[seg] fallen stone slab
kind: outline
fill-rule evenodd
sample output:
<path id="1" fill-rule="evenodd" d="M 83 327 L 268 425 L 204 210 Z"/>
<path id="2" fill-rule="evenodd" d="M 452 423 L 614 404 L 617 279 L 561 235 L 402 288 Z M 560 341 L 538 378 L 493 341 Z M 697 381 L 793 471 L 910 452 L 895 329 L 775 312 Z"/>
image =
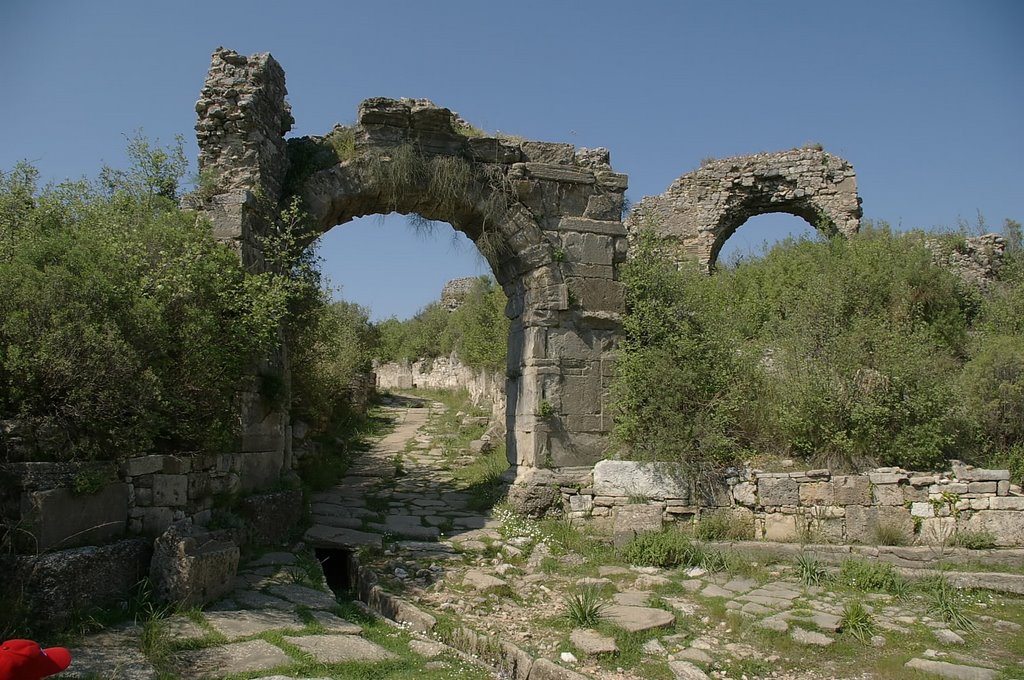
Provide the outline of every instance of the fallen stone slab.
<path id="1" fill-rule="evenodd" d="M 383 547 L 381 535 L 344 528 L 321 526 L 314 526 L 307 530 L 304 536 L 305 542 L 315 547 L 336 548 L 356 548 L 364 546 Z"/>
<path id="2" fill-rule="evenodd" d="M 297 605 L 301 605 L 314 609 L 330 609 L 337 606 L 337 600 L 333 594 L 317 590 L 298 584 L 281 584 L 272 586 L 268 590 L 273 595 L 285 599 Z"/>
<path id="3" fill-rule="evenodd" d="M 412 640 L 409 644 L 410 650 L 415 653 L 426 658 L 434 658 L 444 653 L 447 649 L 443 644 L 435 642 L 418 640 Z"/>
<path id="4" fill-rule="evenodd" d="M 665 610 L 656 608 L 619 605 L 613 605 L 604 609 L 601 617 L 629 632 L 638 632 L 670 626 L 675 622 L 675 615 Z"/>
<path id="5" fill-rule="evenodd" d="M 614 638 L 602 635 L 593 630 L 585 629 L 574 629 L 570 635 L 570 641 L 582 654 L 593 656 L 600 655 L 617 654 L 619 650 Z"/>
<path id="6" fill-rule="evenodd" d="M 341 618 L 327 611 L 315 610 L 309 613 L 319 624 L 326 631 L 331 633 L 357 635 L 362 632 L 362 627 L 356 624 Z"/>
<path id="7" fill-rule="evenodd" d="M 508 586 L 507 582 L 499 578 L 489 575 L 477 570 L 470 570 L 465 573 L 461 582 L 465 587 L 482 592 L 486 592 Z"/>
<path id="8" fill-rule="evenodd" d="M 817 631 L 811 631 L 798 627 L 793 627 L 790 632 L 790 636 L 793 640 L 802 644 L 826 647 L 833 643 L 833 639 Z"/>
<path id="9" fill-rule="evenodd" d="M 951 630 L 943 628 L 939 628 L 932 631 L 936 639 L 943 644 L 948 645 L 961 645 L 965 644 L 965 640 L 958 634 Z"/>
<path id="10" fill-rule="evenodd" d="M 259 591 L 246 589 L 247 590 L 237 590 L 232 593 L 230 598 L 243 607 L 251 609 L 264 609 L 268 608 L 292 611 L 295 609 L 295 605 L 285 600 L 271 596 Z"/>
<path id="11" fill-rule="evenodd" d="M 229 640 L 235 640 L 273 630 L 301 630 L 305 624 L 294 612 L 270 610 L 256 611 L 243 610 L 231 612 L 206 612 L 204 616 L 210 625 Z"/>
<path id="12" fill-rule="evenodd" d="M 654 592 L 648 591 L 634 591 L 624 591 L 612 594 L 613 600 L 616 604 L 628 606 L 638 606 L 642 607 L 647 605 Z"/>
<path id="13" fill-rule="evenodd" d="M 213 678 L 228 675 L 263 671 L 292 664 L 291 658 L 281 649 L 263 640 L 251 640 L 245 642 L 241 642 L 184 652 L 175 656 L 175 664 L 182 678 Z"/>
<path id="14" fill-rule="evenodd" d="M 928 659 L 913 658 L 904 665 L 907 668 L 933 674 L 953 680 L 995 680 L 1000 673 L 990 669 L 956 664 Z"/>
<path id="15" fill-rule="evenodd" d="M 709 676 L 702 670 L 691 662 L 683 660 L 676 660 L 669 662 L 669 667 L 674 676 L 675 680 L 710 680 Z"/>
<path id="16" fill-rule="evenodd" d="M 589 680 L 586 676 L 559 665 L 548 659 L 540 658 L 533 663 L 529 673 L 529 680 Z"/>
<path id="17" fill-rule="evenodd" d="M 705 597 L 730 598 L 734 596 L 734 592 L 724 589 L 714 584 L 709 584 L 705 587 L 704 587 L 700 594 Z"/>
<path id="18" fill-rule="evenodd" d="M 73 663 L 66 671 L 60 674 L 60 678 L 117 678 L 121 680 L 156 680 L 158 675 L 156 670 L 137 647 L 92 645 L 87 637 L 83 647 L 70 648 Z"/>
<path id="19" fill-rule="evenodd" d="M 372 642 L 361 637 L 349 635 L 312 635 L 300 637 L 284 637 L 285 641 L 296 646 L 311 655 L 320 663 L 337 663 L 353 661 L 366 662 L 378 662 L 398 659 L 397 655 Z"/>

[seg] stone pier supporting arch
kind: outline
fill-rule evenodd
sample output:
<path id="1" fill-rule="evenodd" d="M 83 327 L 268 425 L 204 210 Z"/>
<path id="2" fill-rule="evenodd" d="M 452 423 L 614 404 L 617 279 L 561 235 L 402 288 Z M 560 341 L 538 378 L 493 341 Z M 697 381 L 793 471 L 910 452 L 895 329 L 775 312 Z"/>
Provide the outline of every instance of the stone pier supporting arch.
<path id="1" fill-rule="evenodd" d="M 675 245 L 678 257 L 697 259 L 703 268 L 712 269 L 724 242 L 748 219 L 761 214 L 781 212 L 798 216 L 827 235 L 852 235 L 858 231 L 862 214 L 854 169 L 845 159 L 816 148 L 804 148 L 775 153 L 766 153 L 707 161 L 698 170 L 679 177 L 661 196 L 643 198 L 631 214 L 628 227 L 632 233 L 649 223 L 664 238 Z"/>
<path id="2" fill-rule="evenodd" d="M 280 212 L 297 198 L 307 215 L 305 238 L 311 239 L 358 216 L 399 212 L 447 222 L 467 235 L 479 247 L 510 300 L 506 312 L 511 321 L 507 376 L 507 422 L 509 458 L 522 482 L 546 469 L 585 474 L 604 454 L 611 421 L 606 402 L 625 299 L 616 268 L 626 257 L 626 233 L 620 217 L 628 178 L 611 170 L 607 150 L 479 136 L 452 112 L 424 100 L 370 99 L 359 107 L 357 122 L 319 137 L 284 140 L 293 120 L 285 98 L 284 71 L 269 54 L 246 56 L 218 48 L 197 106 L 200 171 L 205 187 L 201 209 L 211 218 L 217 238 L 235 245 L 246 265 L 256 271 L 265 267 L 261 237 L 272 229 Z M 254 450 L 288 449 L 287 414 L 267 412 L 252 398 L 246 400 L 244 447 Z M 271 362 L 287 375 L 286 356 Z"/>

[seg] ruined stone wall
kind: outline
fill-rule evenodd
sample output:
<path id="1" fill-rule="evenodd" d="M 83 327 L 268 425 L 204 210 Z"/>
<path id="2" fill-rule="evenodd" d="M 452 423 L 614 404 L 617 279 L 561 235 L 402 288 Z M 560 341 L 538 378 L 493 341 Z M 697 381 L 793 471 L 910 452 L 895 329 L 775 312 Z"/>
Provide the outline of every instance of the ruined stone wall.
<path id="1" fill-rule="evenodd" d="M 997 278 L 1003 263 L 1006 247 L 1006 239 L 998 234 L 991 233 L 978 236 L 963 238 L 961 243 L 955 243 L 951 240 L 930 238 L 925 240 L 925 244 L 932 252 L 936 264 L 949 269 L 967 283 L 984 289 Z"/>
<path id="2" fill-rule="evenodd" d="M 807 148 L 775 153 L 764 153 L 704 162 L 698 170 L 680 177 L 660 196 L 644 198 L 632 211 L 627 226 L 632 235 L 647 224 L 654 228 L 657 234 L 674 244 L 678 259 L 695 258 L 705 269 L 713 266 L 725 241 L 748 219 L 761 214 L 783 212 L 798 216 L 825 233 L 849 235 L 857 232 L 862 214 L 854 170 L 851 165 L 840 157 L 818 149 Z"/>
<path id="3" fill-rule="evenodd" d="M 465 277 L 451 280 L 447 282 L 442 290 L 440 300 L 441 306 L 450 312 L 459 308 L 466 297 L 472 290 L 474 285 L 478 277 Z"/>
<path id="4" fill-rule="evenodd" d="M 878 544 L 884 532 L 900 534 L 910 543 L 953 546 L 959 533 L 990 534 L 997 546 L 1024 546 L 1024 492 L 1011 482 L 1008 470 L 979 469 L 957 463 L 946 473 L 917 473 L 895 468 L 879 468 L 863 474 L 834 474 L 827 469 L 791 472 L 767 472 L 749 469 L 732 471 L 731 476 L 695 484 L 677 464 L 607 460 L 596 464 L 590 486 L 561 488 L 564 507 L 571 517 L 604 519 L 632 531 L 646 518 L 649 528 L 659 528 L 663 521 L 691 521 L 718 512 L 728 512 L 731 526 L 747 529 L 746 539 L 793 542 Z"/>
<path id="5" fill-rule="evenodd" d="M 470 399 L 475 406 L 492 410 L 495 416 L 504 419 L 505 407 L 505 376 L 499 372 L 479 370 L 466 366 L 454 354 L 448 357 L 440 357 L 409 362 L 391 362 L 375 366 L 378 388 L 399 390 L 414 388 L 455 390 L 464 389 L 469 393 Z"/>
<path id="6" fill-rule="evenodd" d="M 511 321 L 507 378 L 507 429 L 510 462 L 527 477 L 531 470 L 591 465 L 602 457 L 611 423 L 607 408 L 607 393 L 625 298 L 615 267 L 626 258 L 626 233 L 620 218 L 628 179 L 612 171 L 606 149 L 575 149 L 573 145 L 479 137 L 455 113 L 424 100 L 369 99 L 360 104 L 356 125 L 324 135 L 283 142 L 293 119 L 284 97 L 283 71 L 269 55 L 242 56 L 220 48 L 214 53 L 210 73 L 197 107 L 201 173 L 214 179 L 211 194 L 200 206 L 211 217 L 217 237 L 238 244 L 244 264 L 258 271 L 263 265 L 260 234 L 270 227 L 275 212 L 298 197 L 307 215 L 308 240 L 358 216 L 398 212 L 450 223 L 476 242 L 510 301 L 505 312 Z M 393 180 L 406 149 L 413 149 L 423 167 L 439 167 L 435 159 L 451 160 L 445 167 L 468 171 L 454 191 L 439 189 L 428 172 L 405 176 L 397 192 Z M 257 430 L 253 445 L 269 450 L 285 449 L 286 428 L 277 414 L 260 412 L 254 402 L 243 415 L 247 431 Z M 331 134 L 350 134 L 355 143 L 351 153 L 320 166 L 302 153 L 322 151 Z M 287 373 L 286 356 L 267 362 Z"/>

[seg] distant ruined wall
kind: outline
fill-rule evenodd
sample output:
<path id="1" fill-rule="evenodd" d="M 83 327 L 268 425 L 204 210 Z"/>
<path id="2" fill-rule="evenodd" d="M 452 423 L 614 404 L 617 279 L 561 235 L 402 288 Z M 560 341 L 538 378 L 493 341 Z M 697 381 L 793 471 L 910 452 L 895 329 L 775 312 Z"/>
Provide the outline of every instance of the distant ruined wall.
<path id="1" fill-rule="evenodd" d="M 835 474 L 827 469 L 787 472 L 733 469 L 719 479 L 692 480 L 678 464 L 607 460 L 599 462 L 587 487 L 561 489 L 564 508 L 571 518 L 611 522 L 617 535 L 643 529 L 657 530 L 663 522 L 692 521 L 720 512 L 729 513 L 729 524 L 736 529 L 746 528 L 746 539 L 770 541 L 878 545 L 881 531 L 901 534 L 908 543 L 932 546 L 952 546 L 959 533 L 988 534 L 997 547 L 1024 546 L 1024 492 L 1011 482 L 1008 470 L 981 469 L 952 461 L 952 469 L 943 473 L 907 471 L 896 467 L 879 468 L 860 474 Z"/>
<path id="2" fill-rule="evenodd" d="M 632 236 L 646 225 L 653 226 L 657 234 L 675 245 L 678 258 L 694 258 L 707 270 L 713 266 L 724 243 L 744 222 L 757 215 L 781 212 L 795 215 L 827 234 L 852 235 L 858 231 L 862 214 L 855 173 L 851 165 L 840 157 L 817 149 L 806 148 L 774 153 L 765 153 L 707 161 L 698 170 L 679 177 L 662 195 L 644 198 L 633 210 L 627 222 L 627 227 Z"/>
<path id="3" fill-rule="evenodd" d="M 465 366 L 453 353 L 450 357 L 441 357 L 413 362 L 391 362 L 375 366 L 378 388 L 399 390 L 414 388 L 455 390 L 464 389 L 468 391 L 471 400 L 477 407 L 491 409 L 494 415 L 502 418 L 505 411 L 505 377 L 501 372 L 485 371 Z"/>
<path id="4" fill-rule="evenodd" d="M 932 252 L 934 260 L 937 264 L 950 270 L 968 284 L 984 288 L 996 280 L 1003 263 L 1007 243 L 1005 238 L 998 234 L 990 233 L 978 236 L 964 238 L 961 244 L 950 248 L 950 241 L 937 239 L 926 239 L 925 244 Z"/>

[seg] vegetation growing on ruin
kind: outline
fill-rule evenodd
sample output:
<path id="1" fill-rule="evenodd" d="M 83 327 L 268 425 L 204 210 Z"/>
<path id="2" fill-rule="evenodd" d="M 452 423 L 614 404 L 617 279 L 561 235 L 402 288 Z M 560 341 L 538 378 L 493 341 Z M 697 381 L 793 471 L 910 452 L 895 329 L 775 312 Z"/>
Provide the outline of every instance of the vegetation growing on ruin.
<path id="1" fill-rule="evenodd" d="M 749 458 L 790 457 L 843 469 L 873 463 L 919 469 L 943 467 L 949 458 L 1013 467 L 1019 480 L 1024 449 L 1024 281 L 1021 252 L 1012 235 L 1020 228 L 1012 221 L 1006 224 L 1011 247 L 1000 279 L 984 295 L 935 263 L 920 234 L 895 235 L 886 225 L 869 225 L 855 239 L 787 240 L 757 259 L 705 276 L 695 264 L 678 268 L 662 254 L 652 232 L 643 233 L 623 274 L 630 302 L 619 365 L 616 438 L 634 457 L 683 460 L 695 467 L 720 467 Z"/>
<path id="2" fill-rule="evenodd" d="M 501 288 L 489 277 L 479 277 L 462 303 L 455 311 L 449 312 L 438 302 L 431 303 L 410 319 L 403 321 L 392 318 L 378 324 L 378 344 L 372 351 L 373 357 L 381 361 L 412 361 L 446 356 L 454 352 L 466 366 L 487 370 L 503 370 L 506 359 L 509 322 L 504 313 L 507 300 Z"/>
<path id="3" fill-rule="evenodd" d="M 231 438 L 237 418 L 236 393 L 253 360 L 273 347 L 288 290 L 276 276 L 247 274 L 231 249 L 215 242 L 208 225 L 177 209 L 175 201 L 185 165 L 180 146 L 159 149 L 137 136 L 127 148 L 133 164 L 126 171 L 105 168 L 97 181 L 82 180 L 39 188 L 37 171 L 26 163 L 0 174 L 0 348 L 0 418 L 9 428 L 5 456 L 51 457 L 73 459 L 113 458 L 150 450 L 218 449 Z"/>

